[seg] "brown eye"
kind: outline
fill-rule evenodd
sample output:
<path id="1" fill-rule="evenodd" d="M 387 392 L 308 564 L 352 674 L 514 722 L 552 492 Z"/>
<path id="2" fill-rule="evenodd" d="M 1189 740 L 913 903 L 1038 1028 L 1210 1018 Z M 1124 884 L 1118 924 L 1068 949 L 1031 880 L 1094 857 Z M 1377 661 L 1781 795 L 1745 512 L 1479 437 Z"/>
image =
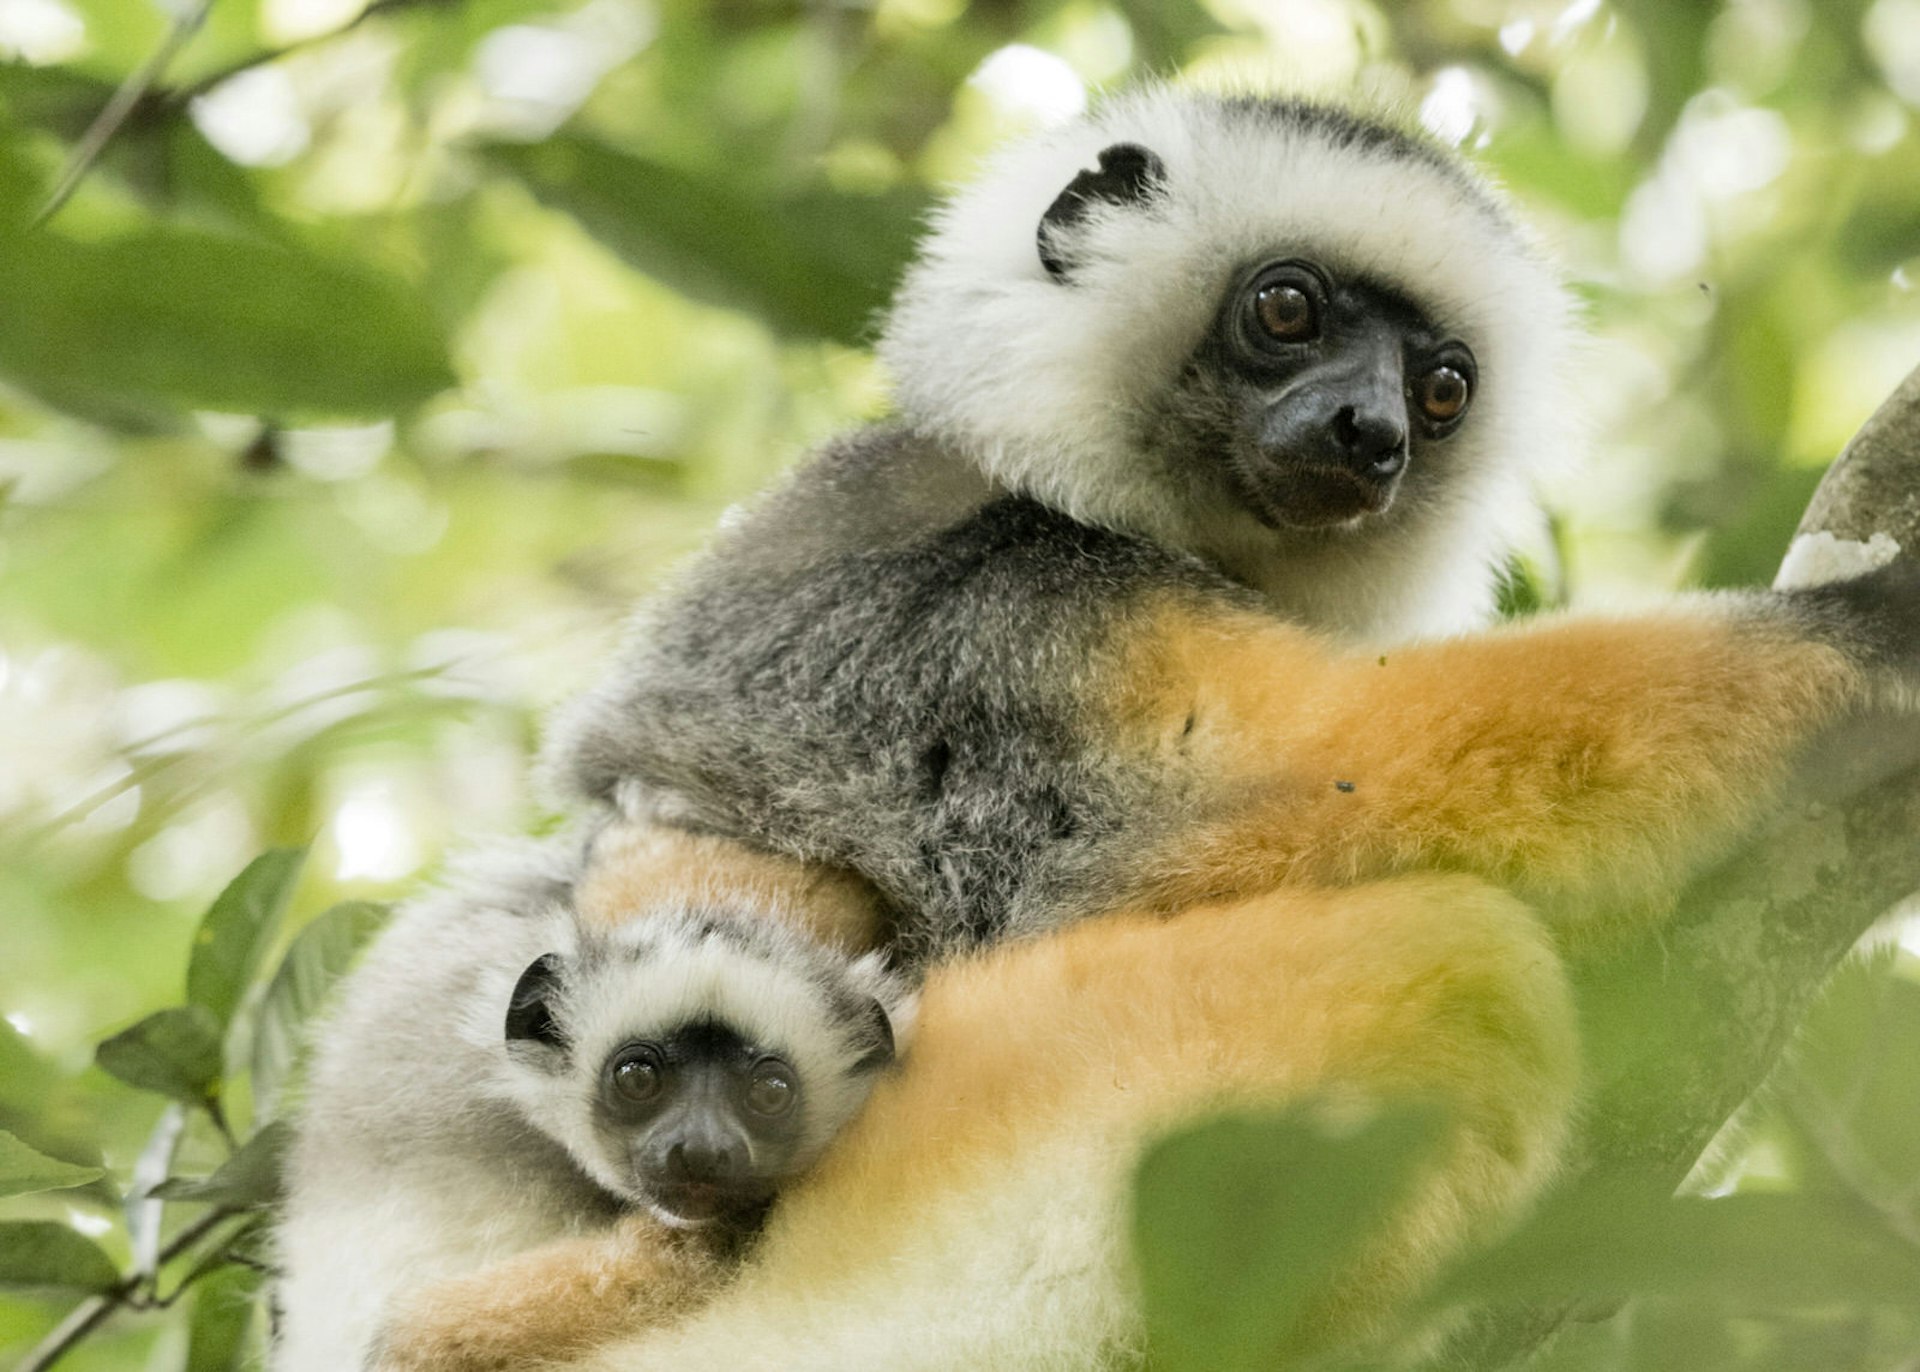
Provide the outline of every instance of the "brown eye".
<path id="1" fill-rule="evenodd" d="M 615 1092 L 626 1101 L 638 1104 L 648 1103 L 660 1094 L 663 1084 L 663 1075 L 657 1053 L 645 1046 L 626 1049 L 614 1059 L 609 1068 L 610 1081 Z"/>
<path id="2" fill-rule="evenodd" d="M 777 1060 L 767 1059 L 756 1065 L 745 1089 L 745 1102 L 750 1109 L 763 1116 L 772 1117 L 784 1114 L 792 1105 L 797 1093 L 790 1068 Z"/>
<path id="3" fill-rule="evenodd" d="M 1417 384 L 1417 402 L 1428 419 L 1437 423 L 1447 423 L 1459 417 L 1467 409 L 1471 396 L 1471 383 L 1465 374 L 1451 366 L 1440 366 L 1425 374 Z"/>
<path id="4" fill-rule="evenodd" d="M 1255 311 L 1260 324 L 1267 334 L 1278 340 L 1288 342 L 1305 342 L 1318 334 L 1317 312 L 1312 298 L 1304 291 L 1293 285 L 1277 283 L 1264 287 L 1257 292 L 1254 299 Z"/>

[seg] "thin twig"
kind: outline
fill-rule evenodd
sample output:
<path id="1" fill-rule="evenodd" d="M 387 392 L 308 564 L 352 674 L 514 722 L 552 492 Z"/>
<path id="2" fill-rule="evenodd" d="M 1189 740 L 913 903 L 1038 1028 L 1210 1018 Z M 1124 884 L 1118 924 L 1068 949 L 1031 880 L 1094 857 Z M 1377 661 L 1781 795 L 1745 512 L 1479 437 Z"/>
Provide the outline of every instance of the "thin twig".
<path id="1" fill-rule="evenodd" d="M 120 127 L 145 97 L 159 96 L 167 106 L 178 108 L 236 76 L 261 66 L 269 65 L 304 48 L 339 37 L 375 15 L 438 3 L 442 0 L 373 0 L 360 12 L 336 28 L 284 46 L 252 54 L 179 88 L 161 88 L 158 83 L 173 59 L 203 23 L 214 0 L 200 0 L 194 8 L 176 19 L 155 53 L 123 82 L 80 140 L 52 193 L 33 221 L 36 226 L 47 222 L 69 200 Z"/>
<path id="2" fill-rule="evenodd" d="M 85 1337 L 121 1309 L 138 1306 L 138 1293 L 151 1277 L 137 1271 L 123 1278 L 112 1287 L 80 1304 L 15 1366 L 14 1372 L 45 1372 Z M 239 1211 L 217 1207 L 186 1226 L 159 1253 L 158 1260 L 161 1265 L 179 1256 Z"/>
<path id="3" fill-rule="evenodd" d="M 350 31 L 368 19 L 381 14 L 444 2 L 444 0 L 373 0 L 364 9 L 337 27 L 303 38 L 279 48 L 264 50 L 240 59 L 185 86 L 165 92 L 169 101 L 182 103 L 204 94 L 234 77 L 259 67 L 269 65 L 305 48 L 333 40 Z"/>
<path id="4" fill-rule="evenodd" d="M 230 1125 L 217 1097 L 209 1095 L 203 1103 L 206 1112 L 220 1135 L 230 1157 L 240 1147 L 239 1142 Z"/>
<path id="5" fill-rule="evenodd" d="M 431 667 L 407 669 L 358 679 L 295 700 L 250 719 L 198 716 L 122 747 L 122 754 L 133 754 L 194 728 L 231 727 L 241 738 L 262 731 L 314 707 L 356 694 L 368 693 L 444 676 L 470 662 L 465 656 Z M 194 754 L 184 750 L 152 757 L 131 766 L 127 771 L 38 825 L 38 836 L 45 837 L 82 821 L 105 804 L 176 767 Z"/>
<path id="6" fill-rule="evenodd" d="M 142 98 L 157 84 L 168 66 L 203 23 L 214 0 L 201 0 L 174 20 L 163 40 L 147 60 L 124 80 L 78 142 L 56 186 L 33 221 L 35 227 L 44 224 L 70 199 L 117 131 Z"/>

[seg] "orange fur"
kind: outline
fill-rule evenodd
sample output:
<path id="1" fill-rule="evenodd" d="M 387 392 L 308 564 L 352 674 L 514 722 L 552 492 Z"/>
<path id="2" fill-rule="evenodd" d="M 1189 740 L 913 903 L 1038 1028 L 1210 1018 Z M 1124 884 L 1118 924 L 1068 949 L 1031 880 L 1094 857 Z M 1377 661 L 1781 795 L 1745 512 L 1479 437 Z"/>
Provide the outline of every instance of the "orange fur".
<path id="1" fill-rule="evenodd" d="M 1564 1130 L 1577 1073 L 1572 1011 L 1560 965 L 1538 921 L 1514 898 L 1471 878 L 1428 875 L 1337 891 L 1299 890 L 1192 910 L 1171 921 L 1138 912 L 1107 917 L 934 971 L 924 991 L 912 1052 L 816 1170 L 784 1198 L 755 1257 L 749 1281 L 810 1285 L 818 1301 L 888 1265 L 954 1194 L 1009 1183 L 1039 1151 L 1065 1147 L 1090 1161 L 1113 1155 L 1123 1169 L 1152 1132 L 1217 1108 L 1279 1103 L 1309 1093 L 1375 1099 L 1415 1094 L 1451 1107 L 1451 1143 L 1415 1201 L 1320 1309 L 1320 1343 L 1377 1333 L 1381 1316 L 1472 1229 L 1507 1214 L 1549 1174 Z"/>
<path id="2" fill-rule="evenodd" d="M 410 1297 L 395 1313 L 374 1357 L 380 1372 L 511 1372 L 561 1361 L 593 1348 L 614 1335 L 670 1321 L 717 1285 L 722 1269 L 703 1250 L 645 1215 L 624 1219 L 605 1235 L 559 1241 L 499 1262 L 480 1271 L 439 1282 Z"/>
<path id="3" fill-rule="evenodd" d="M 1367 654 L 1337 653 L 1307 632 L 1252 614 L 1230 615 L 1170 605 L 1145 618 L 1123 657 L 1122 683 L 1108 696 L 1122 739 L 1186 783 L 1195 799 L 1196 827 L 1168 843 L 1146 885 L 1160 908 L 1295 884 L 1346 884 L 1397 871 L 1455 869 L 1477 873 L 1540 904 L 1575 941 L 1614 929 L 1661 898 L 1765 810 L 1796 753 L 1841 711 L 1860 675 L 1837 650 L 1740 624 L 1715 605 L 1683 606 L 1629 621 L 1553 619 L 1479 636 Z"/>
<path id="4" fill-rule="evenodd" d="M 876 947 L 887 925 L 883 903 L 872 887 L 851 871 L 751 849 L 731 840 L 642 823 L 613 823 L 595 839 L 590 869 L 575 891 L 575 905 L 588 919 L 617 924 L 632 918 L 635 912 L 669 899 L 701 904 L 717 902 L 778 913 L 791 918 L 820 941 L 854 952 Z"/>
<path id="5" fill-rule="evenodd" d="M 1434 875 L 1377 883 L 1349 891 L 1300 890 L 1189 910 L 1173 921 L 1136 911 L 1084 922 L 1048 939 L 1013 945 L 933 972 L 922 995 L 908 1070 L 881 1082 L 864 1113 L 804 1188 L 812 1192 L 848 1171 L 866 1172 L 868 1195 L 905 1204 L 957 1170 L 1006 1168 L 1037 1141 L 1063 1128 L 1102 1129 L 1112 1121 L 1163 1125 L 1213 1105 L 1276 1100 L 1334 1082 L 1381 1093 L 1432 1091 L 1499 1102 L 1540 1093 L 1486 1080 L 1486 1065 L 1438 1026 L 1458 1025 L 1477 1039 L 1489 1018 L 1526 1022 L 1524 1061 L 1507 1062 L 1514 1071 L 1539 1072 L 1547 1094 L 1572 1060 L 1570 1028 L 1559 1023 L 1558 963 L 1522 904 L 1472 878 Z M 904 1141 L 891 1116 L 917 1118 L 915 1152 L 872 1165 Z M 942 1116 L 966 1121 L 963 1130 L 938 1128 Z"/>

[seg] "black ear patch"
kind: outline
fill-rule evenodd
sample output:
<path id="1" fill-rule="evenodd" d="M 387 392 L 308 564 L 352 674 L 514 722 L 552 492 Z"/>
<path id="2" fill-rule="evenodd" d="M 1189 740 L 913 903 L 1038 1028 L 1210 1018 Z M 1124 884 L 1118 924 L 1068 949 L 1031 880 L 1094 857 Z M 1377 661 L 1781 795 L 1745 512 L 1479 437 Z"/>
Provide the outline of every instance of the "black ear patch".
<path id="1" fill-rule="evenodd" d="M 523 973 L 512 991 L 505 1021 L 505 1036 L 508 1042 L 532 1041 L 555 1047 L 565 1047 L 565 1038 L 551 1012 L 549 1002 L 556 992 L 563 959 L 557 954 L 547 954 L 534 961 Z"/>
<path id="2" fill-rule="evenodd" d="M 1145 201 L 1165 178 L 1165 166 L 1155 153 L 1137 144 L 1119 143 L 1102 150 L 1098 157 L 1098 169 L 1080 171 L 1048 208 L 1040 222 L 1037 235 L 1039 254 L 1044 268 L 1057 279 L 1067 277 L 1073 264 L 1066 242 L 1070 230 L 1098 203 L 1126 204 Z"/>

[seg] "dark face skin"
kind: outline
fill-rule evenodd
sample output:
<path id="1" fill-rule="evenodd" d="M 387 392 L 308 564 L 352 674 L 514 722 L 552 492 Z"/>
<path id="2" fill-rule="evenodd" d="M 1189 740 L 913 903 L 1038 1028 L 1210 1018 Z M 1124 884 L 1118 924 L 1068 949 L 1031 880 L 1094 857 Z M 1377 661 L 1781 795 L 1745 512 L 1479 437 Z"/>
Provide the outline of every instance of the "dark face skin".
<path id="1" fill-rule="evenodd" d="M 792 1064 L 751 1044 L 721 1025 L 694 1023 L 654 1041 L 634 1041 L 615 1049 L 602 1066 L 595 1124 L 607 1154 L 630 1170 L 633 1192 L 662 1214 L 687 1225 L 752 1226 L 764 1211 L 797 1151 L 802 1086 Z"/>
<path id="2" fill-rule="evenodd" d="M 1419 480 L 1421 465 L 1443 461 L 1442 446 L 1459 428 L 1470 409 L 1478 373 L 1466 343 L 1438 332 L 1408 301 L 1365 280 L 1338 278 L 1314 262 L 1296 258 L 1262 262 L 1238 276 L 1171 406 L 1171 416 L 1189 437 L 1199 427 L 1204 450 L 1233 499 L 1269 527 L 1311 529 L 1353 524 L 1386 513 L 1408 479 Z"/>

